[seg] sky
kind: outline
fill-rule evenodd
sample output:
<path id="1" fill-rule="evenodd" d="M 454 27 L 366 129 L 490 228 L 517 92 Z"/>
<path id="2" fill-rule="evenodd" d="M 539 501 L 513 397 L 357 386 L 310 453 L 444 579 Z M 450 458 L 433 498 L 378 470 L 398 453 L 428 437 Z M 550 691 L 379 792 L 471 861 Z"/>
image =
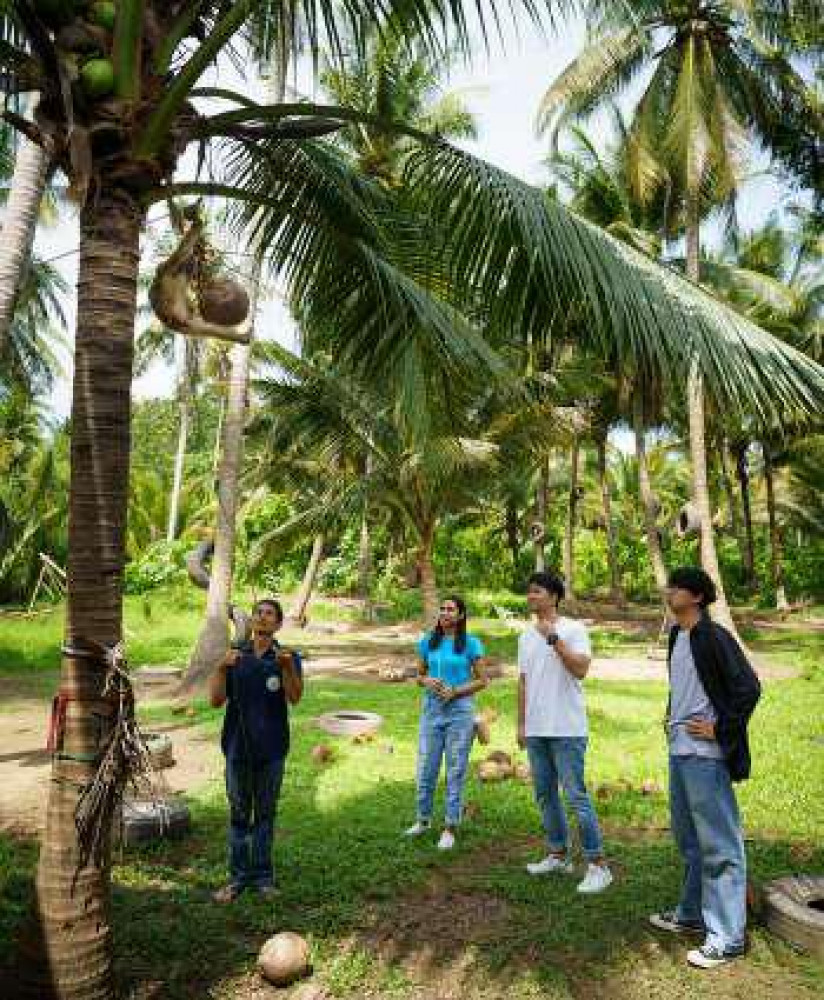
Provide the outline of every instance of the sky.
<path id="1" fill-rule="evenodd" d="M 535 135 L 534 120 L 541 97 L 550 83 L 582 48 L 586 33 L 582 20 L 569 20 L 550 38 L 542 38 L 528 26 L 521 29 L 519 40 L 510 35 L 487 54 L 479 50 L 471 65 L 456 67 L 445 88 L 459 91 L 470 111 L 477 117 L 478 140 L 464 144 L 468 150 L 530 183 L 543 184 L 549 179 L 543 163 L 547 145 Z M 78 235 L 76 217 L 66 212 L 57 227 L 39 230 L 35 248 L 41 256 L 54 260 L 69 284 L 72 293 L 64 301 L 71 331 L 73 327 Z M 755 228 L 779 207 L 786 194 L 773 178 L 763 171 L 744 187 L 739 203 L 739 216 L 744 228 Z M 263 303 L 256 323 L 256 336 L 266 339 L 275 338 L 294 348 L 295 332 L 291 320 L 276 294 Z M 171 394 L 173 383 L 172 369 L 156 366 L 135 382 L 135 399 Z M 51 402 L 52 414 L 59 419 L 67 415 L 71 407 L 70 358 L 66 355 L 66 375 L 58 381 Z M 314 97 L 309 66 L 301 66 L 296 81 L 297 89 Z M 245 89 L 232 70 L 223 70 L 212 79 L 222 85 Z M 150 231 L 153 236 L 163 235 L 163 223 L 150 221 Z M 598 138 L 604 127 L 596 119 L 590 132 Z"/>

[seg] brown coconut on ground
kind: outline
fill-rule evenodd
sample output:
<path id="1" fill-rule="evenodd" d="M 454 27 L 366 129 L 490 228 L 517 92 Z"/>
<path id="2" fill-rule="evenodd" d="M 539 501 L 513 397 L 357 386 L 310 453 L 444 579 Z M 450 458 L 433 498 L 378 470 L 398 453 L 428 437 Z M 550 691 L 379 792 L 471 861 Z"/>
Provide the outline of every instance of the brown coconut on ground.
<path id="1" fill-rule="evenodd" d="M 258 957 L 258 968 L 265 979 L 277 986 L 286 986 L 307 975 L 311 971 L 309 946 L 306 940 L 295 932 L 283 931 L 266 940 Z"/>

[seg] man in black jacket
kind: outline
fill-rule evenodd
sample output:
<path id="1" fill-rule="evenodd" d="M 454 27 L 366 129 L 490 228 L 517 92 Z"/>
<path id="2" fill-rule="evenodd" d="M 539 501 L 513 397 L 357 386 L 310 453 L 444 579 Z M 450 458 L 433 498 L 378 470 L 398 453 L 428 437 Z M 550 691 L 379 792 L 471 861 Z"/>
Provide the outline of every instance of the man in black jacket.
<path id="1" fill-rule="evenodd" d="M 687 962 L 701 968 L 712 969 L 744 954 L 746 941 L 746 859 L 738 809 L 732 782 L 748 778 L 751 766 L 746 727 L 761 693 L 759 680 L 737 642 L 724 628 L 711 620 L 706 608 L 717 598 L 713 580 L 701 569 L 686 567 L 675 570 L 670 576 L 668 602 L 677 623 L 670 633 L 668 661 L 670 688 L 667 722 L 669 747 L 671 828 L 686 867 L 680 902 L 675 909 L 654 914 L 649 918 L 654 927 L 672 932 L 694 932 L 704 935 L 704 944 L 688 953 Z"/>

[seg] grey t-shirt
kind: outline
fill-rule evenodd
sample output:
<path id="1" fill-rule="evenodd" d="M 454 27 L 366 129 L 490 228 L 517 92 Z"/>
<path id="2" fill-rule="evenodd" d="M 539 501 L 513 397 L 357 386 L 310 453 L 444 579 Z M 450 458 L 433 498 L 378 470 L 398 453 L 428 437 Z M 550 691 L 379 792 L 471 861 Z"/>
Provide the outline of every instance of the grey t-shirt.
<path id="1" fill-rule="evenodd" d="M 723 753 L 717 741 L 696 738 L 689 734 L 685 727 L 688 720 L 701 719 L 716 722 L 716 714 L 699 677 L 691 651 L 688 631 L 680 630 L 676 638 L 670 661 L 670 690 L 669 749 L 672 756 L 698 756 L 719 759 L 723 758 Z"/>

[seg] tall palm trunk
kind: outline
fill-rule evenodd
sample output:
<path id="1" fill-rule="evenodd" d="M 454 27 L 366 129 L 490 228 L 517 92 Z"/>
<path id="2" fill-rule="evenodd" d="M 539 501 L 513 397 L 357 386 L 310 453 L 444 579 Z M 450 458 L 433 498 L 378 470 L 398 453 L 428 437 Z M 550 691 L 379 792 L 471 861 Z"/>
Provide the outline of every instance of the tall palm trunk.
<path id="1" fill-rule="evenodd" d="M 289 619 L 300 624 L 305 621 L 307 608 L 313 592 L 319 569 L 323 559 L 325 539 L 323 533 L 315 536 L 312 550 L 299 591 L 289 612 Z"/>
<path id="2" fill-rule="evenodd" d="M 606 435 L 599 435 L 596 440 L 598 472 L 601 493 L 602 511 L 605 526 L 610 576 L 611 599 L 620 607 L 624 607 L 625 601 L 620 579 L 620 568 L 618 562 L 617 539 L 614 521 L 612 517 L 610 492 L 607 471 L 607 446 Z"/>
<path id="3" fill-rule="evenodd" d="M 233 345 L 231 353 L 227 401 L 221 441 L 221 453 L 217 477 L 218 504 L 214 548 L 206 606 L 206 618 L 190 660 L 185 682 L 186 687 L 192 687 L 209 675 L 228 648 L 228 614 L 233 570 L 236 520 L 250 358 L 250 345 Z M 255 308 L 257 297 L 253 292 L 251 308 Z"/>
<path id="4" fill-rule="evenodd" d="M 23 283 L 30 260 L 36 229 L 38 212 L 45 188 L 50 157 L 38 146 L 25 139 L 21 139 L 15 162 L 8 201 L 3 212 L 0 245 L 0 348 L 6 339 L 13 316 L 18 293 Z"/>
<path id="5" fill-rule="evenodd" d="M 363 613 L 367 620 L 371 620 L 373 611 L 371 601 L 371 541 L 367 502 L 365 500 L 361 518 L 361 526 L 359 542 L 358 563 L 358 593 L 363 605 Z"/>
<path id="6" fill-rule="evenodd" d="M 516 590 L 519 582 L 520 546 L 518 514 L 518 508 L 512 500 L 507 500 L 505 508 L 505 531 L 507 543 L 512 562 L 512 588 Z"/>
<path id="7" fill-rule="evenodd" d="M 60 692 L 68 698 L 63 746 L 53 760 L 46 821 L 37 874 L 37 903 L 45 957 L 40 968 L 41 980 L 31 994 L 41 1000 L 108 1000 L 113 996 L 108 857 L 77 872 L 78 846 L 74 816 L 80 791 L 93 775 L 111 706 L 102 699 L 103 673 L 96 662 L 75 654 L 91 642 L 111 645 L 122 636 L 122 576 L 124 567 L 130 437 L 130 402 L 134 325 L 142 212 L 104 189 L 81 213 L 77 325 L 74 362 L 69 510 L 67 645 L 61 666 Z"/>
<path id="8" fill-rule="evenodd" d="M 542 460 L 539 469 L 539 479 L 537 491 L 537 515 L 536 520 L 541 533 L 534 536 L 535 571 L 540 572 L 545 569 L 545 537 L 543 533 L 546 529 L 548 506 L 549 482 L 548 456 Z"/>
<path id="9" fill-rule="evenodd" d="M 221 438 L 221 456 L 218 469 L 218 510 L 205 620 L 190 660 L 184 686 L 190 688 L 205 678 L 214 668 L 226 651 L 228 643 L 228 616 L 233 573 L 237 507 L 243 451 L 243 433 L 246 416 L 248 387 L 252 343 L 233 345 L 230 353 L 229 384 Z M 259 244 L 254 247 L 250 302 L 250 317 L 254 326 L 261 286 L 263 247 Z M 285 90 L 286 67 L 285 60 L 279 58 L 264 104 L 282 103 Z"/>
<path id="10" fill-rule="evenodd" d="M 718 466 L 723 488 L 727 503 L 730 528 L 737 542 L 742 565 L 746 569 L 746 541 L 737 498 L 735 494 L 731 472 L 729 466 L 729 442 L 722 437 L 719 442 Z"/>
<path id="11" fill-rule="evenodd" d="M 758 589 L 758 579 L 755 567 L 754 536 L 749 485 L 750 481 L 748 461 L 747 457 L 748 445 L 746 441 L 736 445 L 735 454 L 736 473 L 740 489 L 745 541 L 744 558 L 745 574 L 748 586 L 752 592 Z"/>
<path id="12" fill-rule="evenodd" d="M 646 454 L 645 433 L 639 407 L 635 415 L 635 431 L 636 453 L 638 465 L 639 488 L 642 504 L 649 556 L 657 591 L 663 604 L 666 604 L 667 584 L 667 571 L 664 563 L 657 523 L 657 502 L 651 484 Z"/>
<path id="13" fill-rule="evenodd" d="M 737 633 L 726 596 L 717 557 L 708 484 L 705 433 L 705 401 L 702 375 L 697 361 L 693 360 L 688 374 L 687 397 L 693 499 L 700 519 L 700 557 L 703 568 L 714 581 L 717 591 L 717 600 L 713 607 L 713 616 L 737 637 Z M 690 196 L 687 211 L 686 247 L 687 251 L 687 275 L 696 285 L 700 279 L 700 263 L 699 259 L 700 241 L 697 196 Z"/>
<path id="14" fill-rule="evenodd" d="M 767 442 L 762 444 L 769 527 L 771 580 L 775 594 L 776 608 L 780 611 L 787 611 L 789 607 L 784 584 L 783 573 L 783 539 L 777 516 L 775 492 L 775 470 L 771 447 Z"/>
<path id="15" fill-rule="evenodd" d="M 575 597 L 574 562 L 574 547 L 577 518 L 578 493 L 579 453 L 579 443 L 576 437 L 570 450 L 570 458 L 569 489 L 566 526 L 564 539 L 563 560 L 563 568 L 567 600 L 572 601 Z"/>
<path id="16" fill-rule="evenodd" d="M 173 542 L 176 536 L 179 517 L 179 512 L 188 435 L 190 412 L 190 402 L 187 383 L 186 344 L 177 344 L 180 352 L 180 363 L 178 377 L 178 408 L 179 416 L 178 439 L 175 461 L 173 483 L 171 492 L 167 530 L 167 543 Z"/>
<path id="17" fill-rule="evenodd" d="M 434 524 L 427 524 L 421 529 L 418 553 L 418 565 L 425 627 L 434 627 L 438 614 L 439 598 L 436 577 L 433 560 L 434 538 Z"/>

